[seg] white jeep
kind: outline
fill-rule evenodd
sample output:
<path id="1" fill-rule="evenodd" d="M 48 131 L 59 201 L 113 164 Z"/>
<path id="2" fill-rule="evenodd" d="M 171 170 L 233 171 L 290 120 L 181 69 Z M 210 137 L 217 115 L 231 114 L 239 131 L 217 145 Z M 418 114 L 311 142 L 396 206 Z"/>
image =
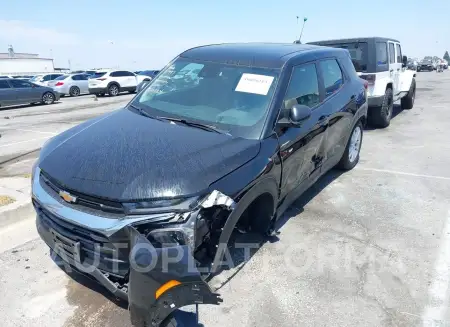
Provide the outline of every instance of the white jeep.
<path id="1" fill-rule="evenodd" d="M 385 127 L 389 126 L 393 111 L 395 101 L 400 100 L 402 109 L 412 109 L 414 104 L 416 88 L 416 84 L 415 80 L 416 72 L 407 69 L 407 57 L 402 55 L 401 46 L 399 41 L 393 39 L 377 37 L 367 37 L 365 38 L 339 39 L 334 40 L 310 42 L 307 44 L 344 48 L 349 51 L 354 65 L 357 72 L 360 77 L 368 81 L 368 100 L 369 104 L 368 121 L 371 124 L 378 127 Z"/>

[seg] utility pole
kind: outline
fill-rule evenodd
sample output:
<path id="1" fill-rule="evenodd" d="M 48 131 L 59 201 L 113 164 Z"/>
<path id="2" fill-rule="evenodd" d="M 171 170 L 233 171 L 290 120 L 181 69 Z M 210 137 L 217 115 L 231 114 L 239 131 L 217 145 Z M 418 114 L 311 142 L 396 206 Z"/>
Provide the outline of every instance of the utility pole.
<path id="1" fill-rule="evenodd" d="M 68 59 L 68 63 L 69 71 L 71 71 L 71 63 L 70 59 Z"/>

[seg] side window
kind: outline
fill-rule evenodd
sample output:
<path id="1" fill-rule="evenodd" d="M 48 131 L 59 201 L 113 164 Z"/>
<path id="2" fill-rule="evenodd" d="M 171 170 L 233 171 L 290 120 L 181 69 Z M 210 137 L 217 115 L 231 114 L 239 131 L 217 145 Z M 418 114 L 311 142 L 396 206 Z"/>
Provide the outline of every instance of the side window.
<path id="1" fill-rule="evenodd" d="M 283 105 L 285 109 L 291 109 L 293 106 L 298 104 L 305 105 L 311 108 L 320 103 L 319 89 L 316 65 L 314 64 L 307 64 L 300 66 L 294 67 L 286 94 L 283 101 Z"/>
<path id="2" fill-rule="evenodd" d="M 81 80 L 81 75 L 73 75 L 72 78 L 72 80 L 79 81 L 77 80 Z"/>
<path id="3" fill-rule="evenodd" d="M 119 74 L 122 72 L 116 71 L 115 72 L 111 72 L 110 75 L 112 77 L 118 77 L 123 76 Z"/>
<path id="4" fill-rule="evenodd" d="M 9 83 L 5 80 L 0 80 L 0 89 L 9 89 L 10 87 Z"/>
<path id="5" fill-rule="evenodd" d="M 10 82 L 13 88 L 31 88 L 32 86 L 31 84 L 25 81 L 19 80 L 10 80 Z"/>
<path id="6" fill-rule="evenodd" d="M 320 68 L 321 69 L 324 81 L 325 92 L 326 97 L 330 96 L 341 88 L 343 84 L 343 75 L 340 67 L 336 59 L 329 59 L 327 60 L 323 60 L 319 62 Z"/>
<path id="7" fill-rule="evenodd" d="M 391 63 L 395 63 L 395 50 L 394 45 L 393 43 L 389 43 L 389 62 Z"/>
<path id="8" fill-rule="evenodd" d="M 384 65 L 388 64 L 388 56 L 387 43 L 385 42 L 376 42 L 376 57 L 377 65 Z"/>
<path id="9" fill-rule="evenodd" d="M 397 61 L 397 63 L 402 63 L 402 57 L 401 48 L 400 44 L 396 44 Z"/>
<path id="10" fill-rule="evenodd" d="M 44 81 L 50 81 L 52 76 L 53 75 L 46 75 L 41 79 Z"/>
<path id="11" fill-rule="evenodd" d="M 136 75 L 131 72 L 125 71 L 123 72 L 124 74 L 124 76 L 134 76 Z"/>

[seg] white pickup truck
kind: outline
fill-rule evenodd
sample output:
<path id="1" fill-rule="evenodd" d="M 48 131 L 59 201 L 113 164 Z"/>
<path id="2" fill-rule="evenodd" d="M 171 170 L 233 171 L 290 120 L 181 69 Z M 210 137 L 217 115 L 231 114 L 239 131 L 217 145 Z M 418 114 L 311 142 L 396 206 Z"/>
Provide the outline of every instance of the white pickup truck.
<path id="1" fill-rule="evenodd" d="M 407 69 L 407 57 L 403 55 L 400 42 L 393 39 L 377 37 L 367 37 L 365 38 L 339 39 L 333 40 L 310 42 L 309 44 L 324 46 L 344 48 L 349 51 L 355 68 L 359 75 L 369 83 L 368 92 L 369 109 L 368 116 L 368 123 L 381 128 L 389 126 L 393 111 L 394 101 L 401 100 L 401 109 L 412 109 L 414 104 L 416 88 L 416 84 L 415 80 L 416 72 Z"/>

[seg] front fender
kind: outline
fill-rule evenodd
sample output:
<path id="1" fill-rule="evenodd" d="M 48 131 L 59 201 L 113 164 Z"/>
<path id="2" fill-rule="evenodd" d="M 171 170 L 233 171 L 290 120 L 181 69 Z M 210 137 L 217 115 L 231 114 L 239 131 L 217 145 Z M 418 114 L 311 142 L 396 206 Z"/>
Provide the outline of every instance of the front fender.
<path id="1" fill-rule="evenodd" d="M 188 246 L 183 246 L 160 248 L 155 248 L 146 237 L 132 227 L 128 227 L 126 231 L 129 235 L 131 252 L 130 257 L 130 271 L 128 289 L 128 296 L 130 316 L 133 326 L 145 327 L 158 326 L 176 309 L 187 305 L 198 304 L 218 304 L 223 301 L 218 294 L 212 292 L 208 284 L 202 280 L 199 272 L 195 266 L 195 261 Z"/>

